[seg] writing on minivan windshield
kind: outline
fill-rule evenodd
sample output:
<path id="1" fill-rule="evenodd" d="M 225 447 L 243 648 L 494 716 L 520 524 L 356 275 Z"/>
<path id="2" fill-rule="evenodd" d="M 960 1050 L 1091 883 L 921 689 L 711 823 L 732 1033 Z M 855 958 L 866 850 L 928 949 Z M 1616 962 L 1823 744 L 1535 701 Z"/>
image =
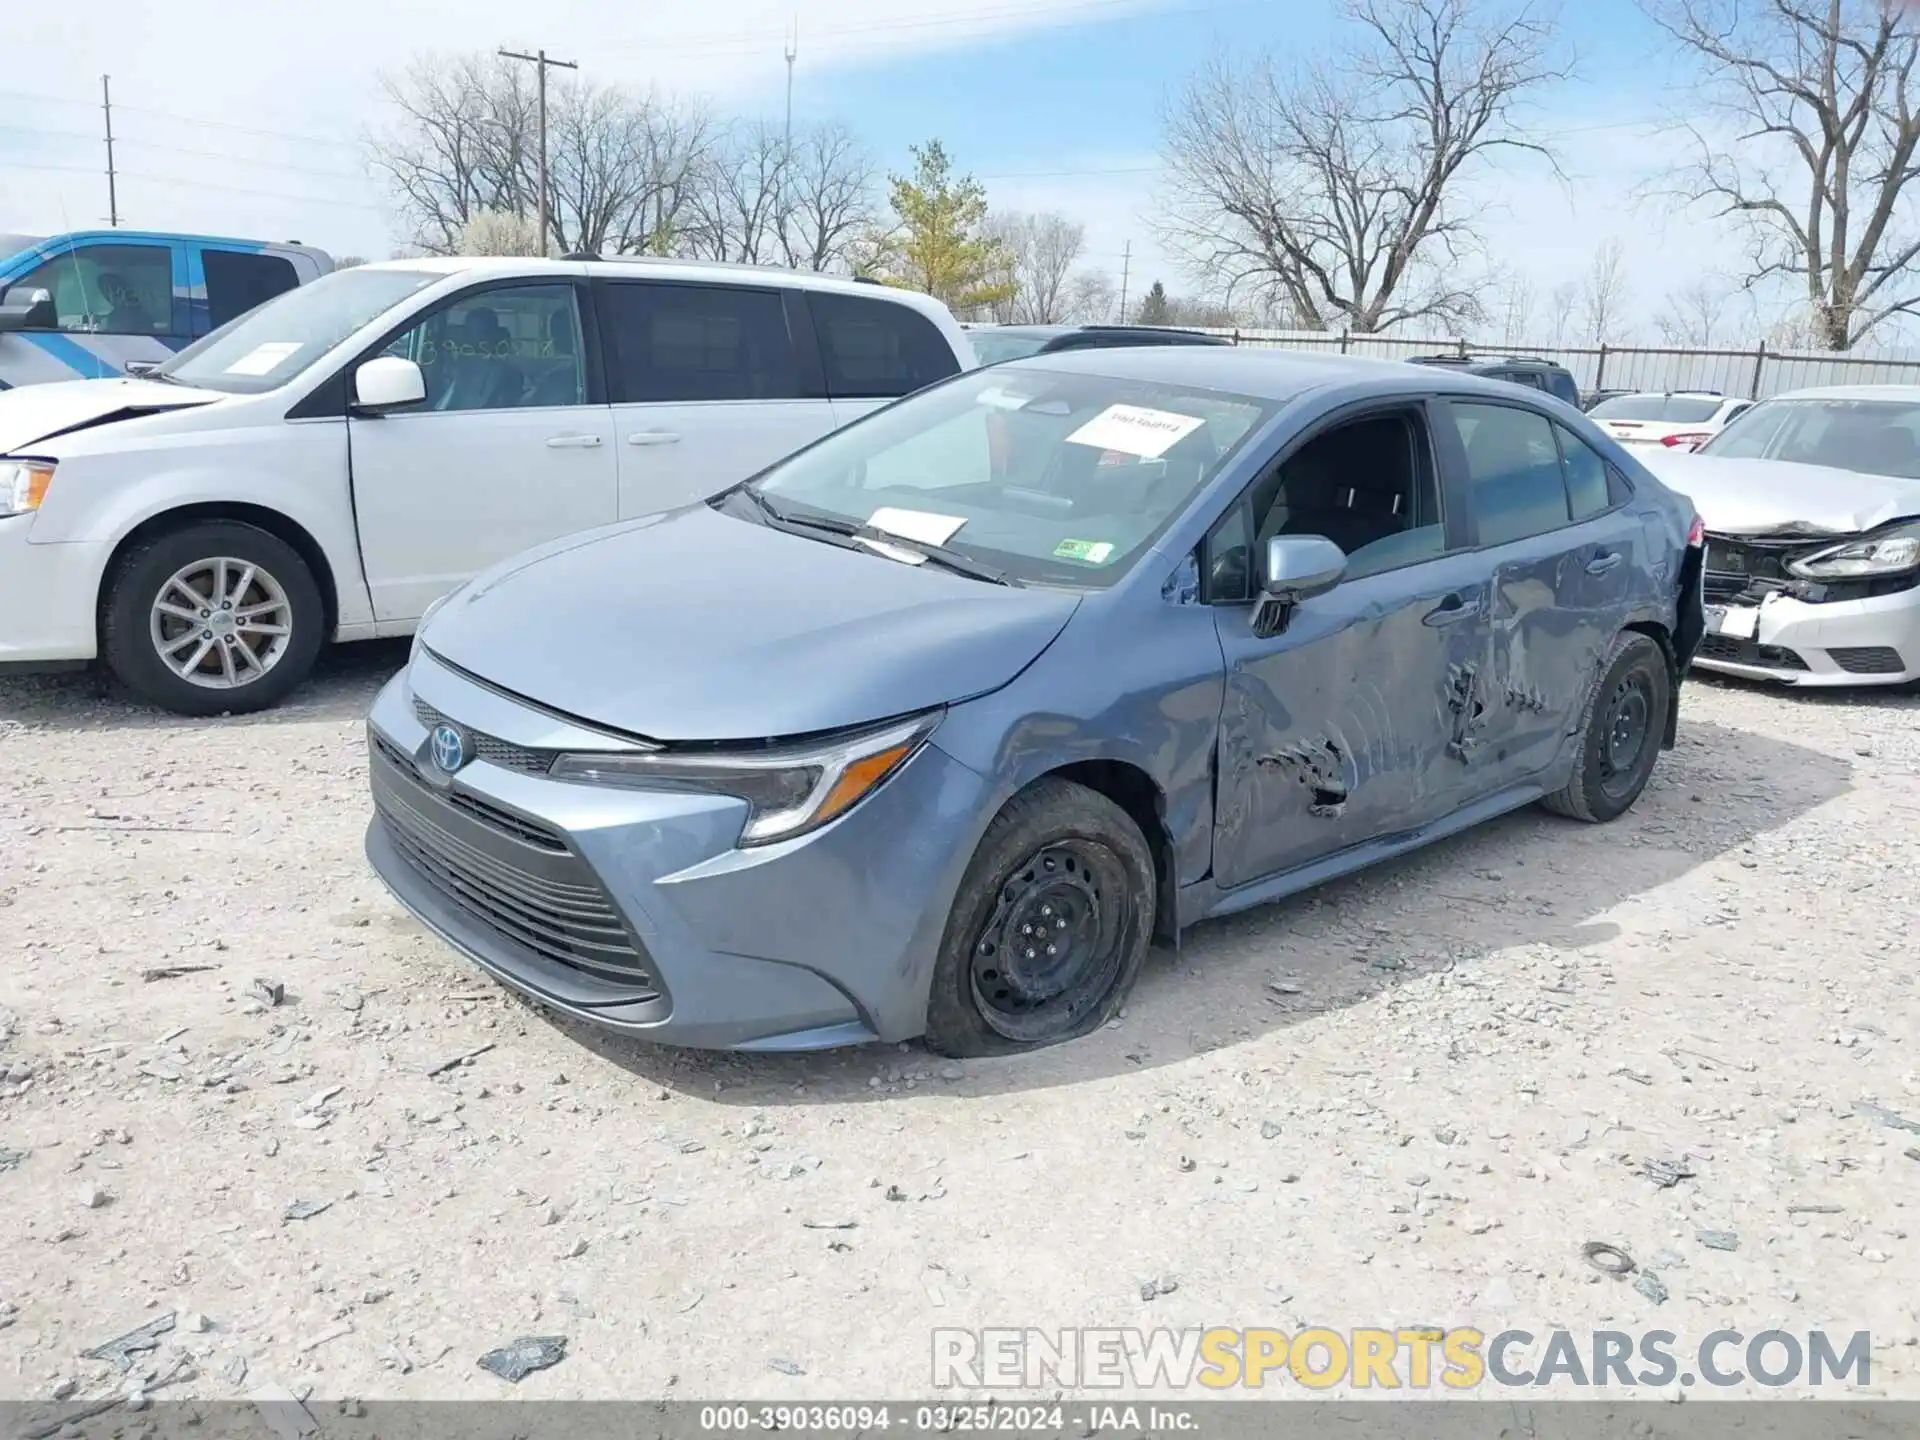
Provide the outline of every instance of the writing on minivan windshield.
<path id="1" fill-rule="evenodd" d="M 156 372 L 164 378 L 199 387 L 235 393 L 262 393 L 295 379 L 330 350 L 442 277 L 438 273 L 422 269 L 357 268 L 333 273 L 281 295 L 241 315 L 182 350 Z"/>
<path id="2" fill-rule="evenodd" d="M 1126 573 L 1271 412 L 1270 404 L 1247 397 L 1095 375 L 1003 371 L 972 372 L 908 399 L 777 465 L 753 487 L 788 513 L 845 523 L 969 556 L 1018 581 L 1088 586 L 1108 586 Z"/>

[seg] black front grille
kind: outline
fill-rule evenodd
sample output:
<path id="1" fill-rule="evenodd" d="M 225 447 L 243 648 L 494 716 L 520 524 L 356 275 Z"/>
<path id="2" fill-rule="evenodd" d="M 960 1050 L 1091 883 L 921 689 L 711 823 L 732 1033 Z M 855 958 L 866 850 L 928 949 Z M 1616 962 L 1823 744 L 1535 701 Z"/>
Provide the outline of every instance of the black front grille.
<path id="1" fill-rule="evenodd" d="M 424 882 L 462 913 L 537 956 L 633 989 L 632 1000 L 655 998 L 660 994 L 646 955 L 583 860 L 560 846 L 557 854 L 544 845 L 515 853 L 515 842 L 461 834 L 473 812 L 463 801 L 505 814 L 456 790 L 441 792 L 420 780 L 409 759 L 377 735 L 373 791 L 376 808 L 397 851 Z"/>
<path id="2" fill-rule="evenodd" d="M 1803 659 L 1790 649 L 1722 635 L 1703 636 L 1695 658 L 1757 667 L 1803 671 L 1809 668 Z"/>
<path id="3" fill-rule="evenodd" d="M 413 703 L 416 717 L 421 725 L 430 731 L 441 723 L 453 725 L 471 740 L 476 758 L 500 767 L 528 774 L 547 774 L 555 757 L 553 752 L 518 745 L 464 726 L 415 696 Z"/>
<path id="4" fill-rule="evenodd" d="M 1828 653 L 1839 667 L 1848 673 L 1864 675 L 1900 674 L 1906 667 L 1900 654 L 1891 647 L 1877 646 L 1873 647 L 1837 647 L 1828 649 Z"/>
<path id="5" fill-rule="evenodd" d="M 554 831 L 536 822 L 463 791 L 434 792 L 434 797 L 513 839 L 556 853 L 567 853 L 565 841 Z M 424 789 L 415 760 L 378 733 L 373 736 L 375 747 L 412 783 Z"/>

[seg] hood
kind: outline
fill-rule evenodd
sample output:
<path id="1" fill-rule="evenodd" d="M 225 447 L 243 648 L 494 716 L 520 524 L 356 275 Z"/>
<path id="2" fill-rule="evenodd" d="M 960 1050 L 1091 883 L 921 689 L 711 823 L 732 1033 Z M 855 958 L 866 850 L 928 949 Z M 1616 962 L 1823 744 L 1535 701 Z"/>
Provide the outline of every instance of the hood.
<path id="1" fill-rule="evenodd" d="M 1738 535 L 1803 535 L 1815 537 L 1866 532 L 1906 516 L 1920 515 L 1920 480 L 1864 474 L 1844 469 L 1774 460 L 1726 458 L 1684 452 L 1645 457 L 1641 462 L 1669 486 L 1690 498 L 1709 532 Z"/>
<path id="2" fill-rule="evenodd" d="M 1079 603 L 1068 591 L 1005 587 L 818 542 L 717 513 L 702 505 L 587 536 L 503 566 L 459 591 L 433 615 L 420 640 L 431 653 L 509 692 L 601 726 L 664 742 L 778 738 L 863 724 L 987 693 L 1011 681 L 1056 638 Z"/>
<path id="3" fill-rule="evenodd" d="M 65 381 L 21 386 L 0 393 L 0 454 L 11 454 L 58 435 L 114 421 L 214 402 L 229 397 L 222 393 L 157 381 L 126 378 Z"/>

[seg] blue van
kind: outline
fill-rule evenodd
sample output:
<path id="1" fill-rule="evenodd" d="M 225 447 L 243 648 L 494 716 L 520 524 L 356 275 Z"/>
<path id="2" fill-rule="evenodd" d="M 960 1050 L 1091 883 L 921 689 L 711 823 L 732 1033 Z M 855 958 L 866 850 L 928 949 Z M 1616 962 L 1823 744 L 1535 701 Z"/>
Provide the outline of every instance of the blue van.
<path id="1" fill-rule="evenodd" d="M 323 252 L 303 245 L 113 229 L 75 232 L 47 238 L 0 235 L 0 390 L 38 382 L 114 376 L 164 361 L 170 354 L 264 301 L 333 270 L 333 260 Z"/>

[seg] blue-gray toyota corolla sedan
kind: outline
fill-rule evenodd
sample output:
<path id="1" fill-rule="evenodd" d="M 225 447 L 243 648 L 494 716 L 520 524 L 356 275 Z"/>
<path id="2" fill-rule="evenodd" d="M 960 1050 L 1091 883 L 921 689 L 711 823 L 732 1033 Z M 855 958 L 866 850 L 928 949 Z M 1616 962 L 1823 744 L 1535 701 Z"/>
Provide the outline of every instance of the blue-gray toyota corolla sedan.
<path id="1" fill-rule="evenodd" d="M 1198 348 L 1070 352 L 969 372 L 883 409 L 706 502 L 555 542 L 482 574 L 438 606 L 371 714 L 372 864 L 406 907 L 498 978 L 557 1009 L 660 1041 L 770 1051 L 922 1036 L 946 1054 L 993 1054 L 1079 1036 L 1116 1013 L 1153 943 L 1202 918 L 1271 900 L 1535 801 L 1583 821 L 1609 821 L 1633 804 L 1674 730 L 1678 689 L 1701 633 L 1699 527 L 1692 509 L 1576 410 L 1508 384 L 1383 362 Z"/>

